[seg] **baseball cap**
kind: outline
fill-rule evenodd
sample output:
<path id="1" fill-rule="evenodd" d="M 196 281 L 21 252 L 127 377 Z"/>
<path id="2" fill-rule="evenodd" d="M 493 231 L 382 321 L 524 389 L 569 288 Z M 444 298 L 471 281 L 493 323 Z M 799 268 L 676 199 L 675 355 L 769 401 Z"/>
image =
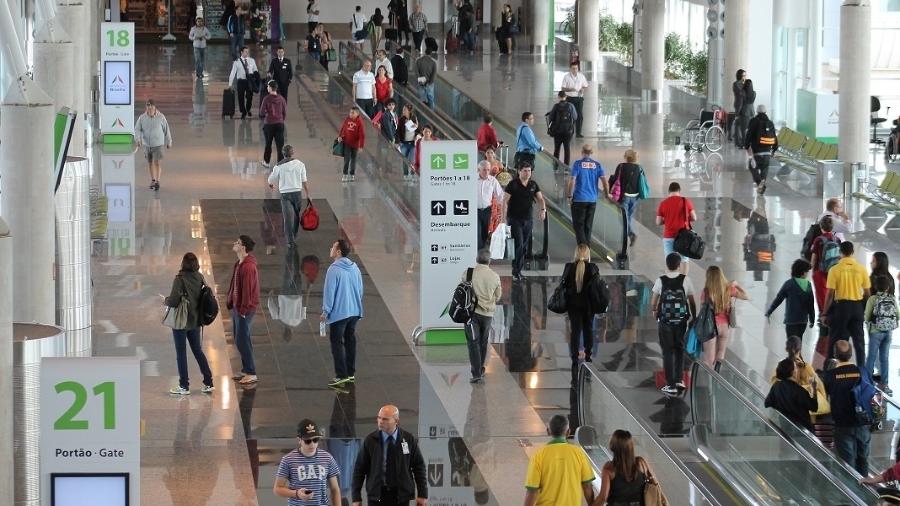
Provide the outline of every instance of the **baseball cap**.
<path id="1" fill-rule="evenodd" d="M 297 434 L 301 439 L 306 439 L 324 437 L 320 429 L 316 423 L 310 419 L 302 419 L 298 425 Z"/>

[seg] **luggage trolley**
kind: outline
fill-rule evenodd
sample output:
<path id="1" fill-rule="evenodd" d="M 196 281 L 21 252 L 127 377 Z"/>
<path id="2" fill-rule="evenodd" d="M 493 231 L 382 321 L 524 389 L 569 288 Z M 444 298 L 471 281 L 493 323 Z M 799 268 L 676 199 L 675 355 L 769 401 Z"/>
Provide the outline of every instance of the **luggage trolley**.
<path id="1" fill-rule="evenodd" d="M 683 135 L 684 147 L 687 152 L 693 150 L 700 151 L 705 149 L 711 152 L 718 152 L 724 146 L 726 137 L 725 132 L 722 126 L 725 124 L 726 115 L 725 111 L 717 107 L 712 110 L 707 110 L 701 109 L 698 119 L 692 119 L 685 126 Z"/>

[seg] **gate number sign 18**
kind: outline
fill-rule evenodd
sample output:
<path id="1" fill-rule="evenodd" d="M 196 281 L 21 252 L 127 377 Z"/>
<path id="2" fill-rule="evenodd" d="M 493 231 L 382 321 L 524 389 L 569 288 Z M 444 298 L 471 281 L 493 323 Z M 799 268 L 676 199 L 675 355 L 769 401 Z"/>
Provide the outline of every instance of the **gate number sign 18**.
<path id="1" fill-rule="evenodd" d="M 88 395 L 86 387 L 80 383 L 73 381 L 65 381 L 55 385 L 55 391 L 59 394 L 65 392 L 71 392 L 75 395 L 71 405 L 54 423 L 54 430 L 88 430 L 89 426 L 88 420 L 80 420 L 76 418 L 84 408 L 88 400 Z M 92 389 L 94 396 L 102 396 L 103 404 L 103 428 L 107 430 L 114 430 L 116 426 L 115 395 L 115 382 L 108 381 L 96 385 Z"/>
<path id="2" fill-rule="evenodd" d="M 111 47 L 127 47 L 130 45 L 130 41 L 129 32 L 126 30 L 120 30 L 116 31 L 112 30 L 108 30 L 106 34 L 108 38 L 110 48 Z"/>

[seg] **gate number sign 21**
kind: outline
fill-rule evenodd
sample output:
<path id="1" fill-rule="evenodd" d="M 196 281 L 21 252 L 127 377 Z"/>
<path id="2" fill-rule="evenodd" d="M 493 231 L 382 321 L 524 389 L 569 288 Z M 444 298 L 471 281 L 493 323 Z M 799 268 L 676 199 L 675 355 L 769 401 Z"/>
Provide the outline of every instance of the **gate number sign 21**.
<path id="1" fill-rule="evenodd" d="M 55 391 L 59 394 L 65 392 L 71 392 L 75 395 L 71 405 L 54 423 L 54 430 L 88 430 L 89 426 L 88 420 L 80 420 L 76 418 L 84 408 L 88 400 L 88 392 L 83 384 L 73 381 L 65 381 L 55 385 Z M 103 406 L 103 429 L 108 430 L 114 430 L 116 426 L 115 399 L 115 382 L 108 381 L 96 385 L 92 389 L 94 396 L 102 396 Z"/>

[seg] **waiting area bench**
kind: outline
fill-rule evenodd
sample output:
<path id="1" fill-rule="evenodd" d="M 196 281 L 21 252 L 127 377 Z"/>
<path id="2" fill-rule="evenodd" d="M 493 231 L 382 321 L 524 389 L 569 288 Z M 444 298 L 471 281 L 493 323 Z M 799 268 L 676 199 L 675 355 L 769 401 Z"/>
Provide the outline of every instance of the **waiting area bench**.
<path id="1" fill-rule="evenodd" d="M 825 143 L 809 137 L 786 127 L 782 127 L 777 134 L 779 147 L 776 158 L 789 167 L 811 175 L 815 175 L 817 171 L 816 160 L 833 160 L 838 158 L 838 145 Z"/>

